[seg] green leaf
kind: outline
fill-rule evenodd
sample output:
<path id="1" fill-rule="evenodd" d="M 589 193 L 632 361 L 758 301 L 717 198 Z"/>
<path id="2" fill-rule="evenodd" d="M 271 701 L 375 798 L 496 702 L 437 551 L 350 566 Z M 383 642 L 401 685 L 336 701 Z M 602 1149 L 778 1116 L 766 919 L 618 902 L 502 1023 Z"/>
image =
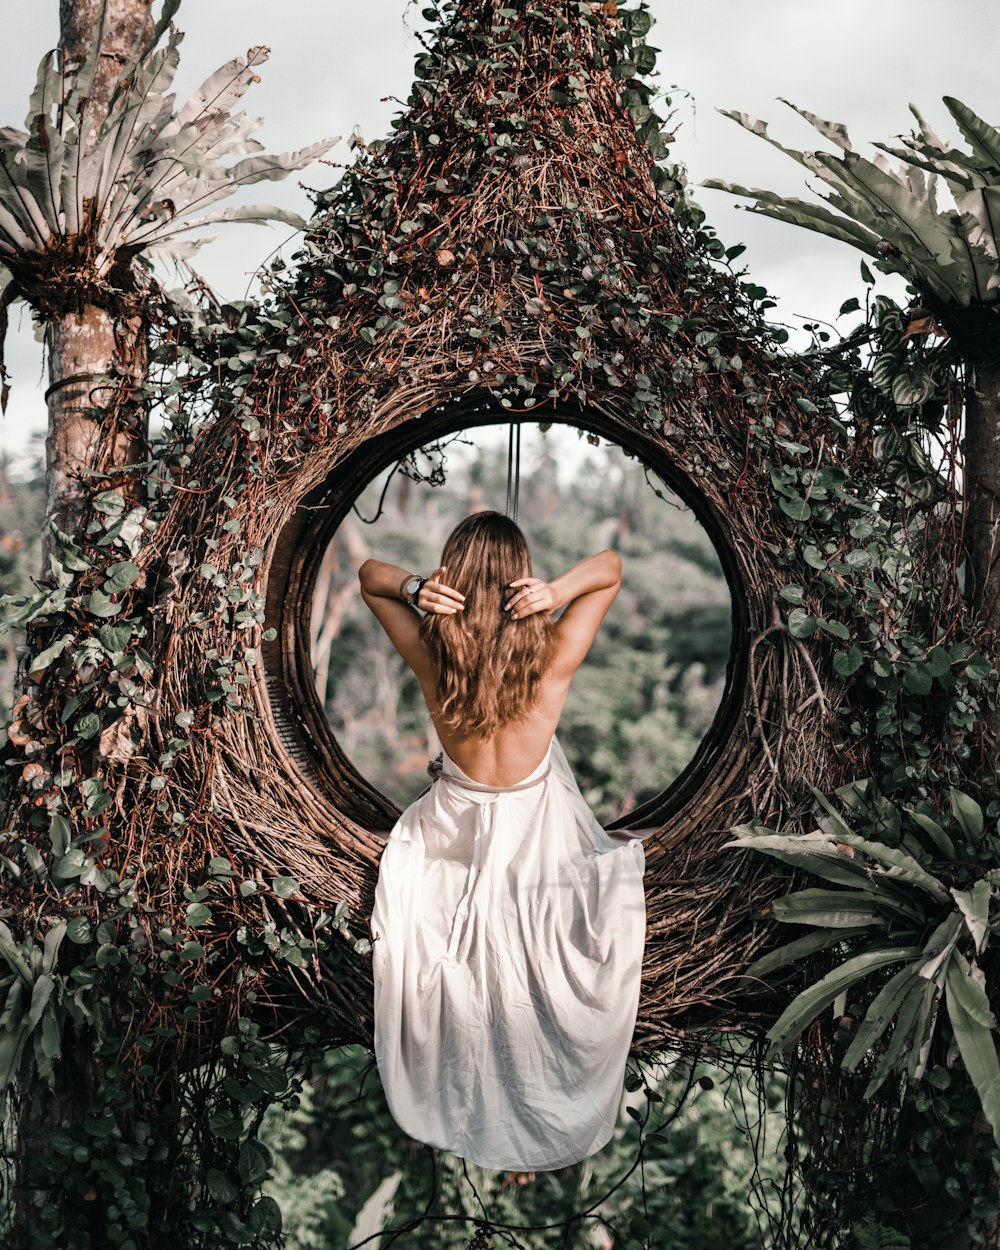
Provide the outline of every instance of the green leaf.
<path id="1" fill-rule="evenodd" d="M 49 821 L 49 835 L 52 848 L 53 856 L 57 858 L 61 857 L 69 848 L 71 840 L 71 828 L 65 817 L 57 813 L 51 813 Z"/>
<path id="2" fill-rule="evenodd" d="M 251 1139 L 244 1143 L 239 1152 L 239 1173 L 242 1180 L 247 1186 L 257 1186 L 267 1179 L 272 1163 L 271 1153 L 267 1147 L 257 1139 Z"/>
<path id="3" fill-rule="evenodd" d="M 250 1212 L 248 1223 L 255 1237 L 268 1244 L 278 1237 L 282 1229 L 282 1217 L 280 1208 L 275 1199 L 268 1195 L 263 1195 L 254 1205 Z"/>
<path id="4" fill-rule="evenodd" d="M 949 792 L 952 813 L 966 838 L 976 843 L 981 839 L 984 828 L 984 820 L 982 810 L 979 805 L 971 797 L 953 787 Z"/>
<path id="5" fill-rule="evenodd" d="M 859 647 L 855 645 L 848 652 L 838 651 L 833 655 L 833 668 L 838 675 L 845 677 L 853 675 L 861 666 L 863 659 L 863 655 Z"/>
<path id="6" fill-rule="evenodd" d="M 206 1177 L 206 1184 L 211 1197 L 217 1202 L 223 1205 L 227 1205 L 236 1201 L 240 1191 L 239 1185 L 229 1175 L 217 1168 L 209 1168 Z"/>
<path id="7" fill-rule="evenodd" d="M 248 1074 L 251 1081 L 265 1092 L 275 1095 L 283 1094 L 286 1090 L 288 1085 L 287 1077 L 281 1069 L 274 1067 L 257 1067 L 249 1069 Z"/>
<path id="8" fill-rule="evenodd" d="M 948 891 L 940 881 L 922 867 L 912 856 L 901 850 L 851 834 L 841 839 L 848 845 L 867 854 L 879 866 L 871 870 L 874 876 L 888 878 L 895 882 L 900 881 L 915 885 L 941 903 L 947 902 L 950 897 Z"/>
<path id="9" fill-rule="evenodd" d="M 137 565 L 130 561 L 122 561 L 109 566 L 108 575 L 102 588 L 109 594 L 119 594 L 131 586 L 138 579 L 140 571 Z"/>
<path id="10" fill-rule="evenodd" d="M 971 965 L 960 952 L 954 951 L 946 979 L 947 989 L 957 997 L 966 1013 L 982 1026 L 993 1030 L 997 1029 L 997 1021 L 986 992 L 982 985 L 973 977 Z"/>
<path id="11" fill-rule="evenodd" d="M 15 974 L 28 984 L 32 983 L 34 979 L 34 974 L 29 964 L 26 960 L 19 945 L 14 939 L 10 929 L 4 922 L 0 920 L 0 957 Z"/>
<path id="12" fill-rule="evenodd" d="M 850 633 L 846 625 L 839 621 L 833 620 L 818 619 L 817 624 L 818 628 L 823 631 L 842 640 L 847 641 L 850 637 Z"/>
<path id="13" fill-rule="evenodd" d="M 55 659 L 59 657 L 71 641 L 73 636 L 69 634 L 65 634 L 51 644 L 35 657 L 28 659 L 28 668 L 31 674 L 35 675 L 44 671 Z"/>
<path id="14" fill-rule="evenodd" d="M 84 870 L 88 863 L 88 858 L 83 850 L 79 848 L 72 848 L 53 864 L 52 877 L 58 880 L 69 880 L 79 876 Z"/>
<path id="15" fill-rule="evenodd" d="M 915 1026 L 923 1019 L 926 1007 L 937 993 L 936 986 L 916 977 L 899 1005 L 896 1023 L 889 1043 L 884 1051 L 862 1097 L 869 1099 L 873 1096 L 897 1066 L 902 1055 L 915 1030 Z"/>
<path id="16" fill-rule="evenodd" d="M 789 497 L 785 495 L 780 495 L 777 500 L 780 510 L 795 521 L 808 520 L 812 514 L 812 509 L 808 502 L 799 496 Z"/>
<path id="17" fill-rule="evenodd" d="M 925 959 L 918 969 L 919 975 L 926 980 L 935 982 L 942 988 L 948 964 L 962 930 L 962 916 L 957 912 L 953 912 L 938 924 L 926 942 L 922 953 Z"/>
<path id="18" fill-rule="evenodd" d="M 72 918 L 67 924 L 66 935 L 69 940 L 76 944 L 87 944 L 92 940 L 93 930 L 90 919 L 86 916 L 79 915 Z"/>
<path id="19" fill-rule="evenodd" d="M 105 651 L 112 655 L 122 654 L 132 637 L 134 627 L 127 623 L 120 623 L 115 625 L 109 624 L 102 624 L 97 631 L 97 637 L 100 644 Z"/>
<path id="20" fill-rule="evenodd" d="M 769 1054 L 774 1054 L 788 1049 L 808 1025 L 843 992 L 865 977 L 889 964 L 912 960 L 921 953 L 921 948 L 916 946 L 878 948 L 864 952 L 848 960 L 798 995 L 782 1014 L 767 1035 L 771 1043 Z"/>
<path id="21" fill-rule="evenodd" d="M 188 907 L 186 913 L 186 923 L 193 928 L 208 923 L 212 917 L 211 909 L 203 903 L 195 903 Z"/>
<path id="22" fill-rule="evenodd" d="M 802 609 L 798 608 L 792 610 L 788 618 L 788 629 L 790 634 L 797 639 L 804 639 L 810 637 L 815 633 L 817 626 L 817 618 L 807 613 Z"/>
<path id="23" fill-rule="evenodd" d="M 884 903 L 873 892 L 808 888 L 772 901 L 771 908 L 776 919 L 782 922 L 841 929 L 864 927 L 887 927 L 890 920 Z"/>
<path id="24" fill-rule="evenodd" d="M 958 979 L 964 975 L 956 961 L 946 983 L 948 1014 L 959 1052 L 968 1074 L 979 1096 L 984 1116 L 992 1129 L 995 1140 L 1000 1144 L 1000 1070 L 994 1038 L 990 1029 L 979 1022 L 966 1008 L 963 993 L 967 987 L 958 985 Z"/>
<path id="25" fill-rule="evenodd" d="M 293 878 L 289 876 L 279 876 L 272 879 L 271 883 L 271 887 L 275 894 L 282 899 L 288 899 L 300 889 L 299 883 Z"/>
<path id="26" fill-rule="evenodd" d="M 971 681 L 978 682 L 989 677 L 993 669 L 992 661 L 982 656 L 975 655 L 969 658 L 964 665 L 965 674 Z"/>
<path id="27" fill-rule="evenodd" d="M 100 618 L 107 618 L 117 615 L 122 609 L 122 605 L 112 602 L 108 595 L 102 590 L 95 590 L 88 596 L 86 610 L 90 615 Z"/>
<path id="28" fill-rule="evenodd" d="M 125 500 L 119 492 L 112 490 L 108 490 L 97 495 L 91 503 L 95 511 L 111 516 L 117 517 L 125 511 Z"/>
<path id="29" fill-rule="evenodd" d="M 918 695 L 928 695 L 933 687 L 933 679 L 925 664 L 918 663 L 906 669 L 903 680 L 906 688 Z"/>
<path id="30" fill-rule="evenodd" d="M 973 887 L 971 891 L 960 890 L 953 887 L 951 892 L 960 908 L 968 928 L 973 938 L 974 949 L 977 954 L 984 950 L 989 929 L 989 912 L 992 890 L 990 883 L 984 879 L 980 879 Z"/>
<path id="31" fill-rule="evenodd" d="M 56 983 L 52 975 L 46 973 L 39 976 L 34 982 L 27 1020 L 27 1027 L 29 1031 L 34 1029 L 40 1020 L 45 1007 L 52 995 Z"/>
<path id="32" fill-rule="evenodd" d="M 773 972 L 828 948 L 870 931 L 867 927 L 864 928 L 841 930 L 834 932 L 816 932 L 808 933 L 755 960 L 746 970 L 747 977 L 767 978 Z"/>
<path id="33" fill-rule="evenodd" d="M 916 974 L 912 964 L 894 974 L 870 1004 L 856 1034 L 842 1060 L 841 1066 L 849 1071 L 853 1071 L 861 1060 L 883 1034 L 897 1013 L 903 1000 L 916 981 Z"/>
<path id="34" fill-rule="evenodd" d="M 940 825 L 928 815 L 912 809 L 907 809 L 912 819 L 931 839 L 937 849 L 946 860 L 955 860 L 956 852 L 953 842 Z"/>

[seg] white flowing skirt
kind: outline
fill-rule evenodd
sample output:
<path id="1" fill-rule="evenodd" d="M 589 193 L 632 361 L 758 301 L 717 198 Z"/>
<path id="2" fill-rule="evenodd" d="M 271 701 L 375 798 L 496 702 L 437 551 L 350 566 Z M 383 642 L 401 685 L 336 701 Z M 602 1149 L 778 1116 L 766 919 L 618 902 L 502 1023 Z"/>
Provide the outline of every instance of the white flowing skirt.
<path id="1" fill-rule="evenodd" d="M 560 1168 L 585 1158 L 605 1145 L 614 1130 L 637 1009 L 645 927 L 642 845 L 615 840 L 601 828 L 580 792 L 556 740 L 532 776 L 515 787 L 493 788 L 474 783 L 444 754 L 440 779 L 401 815 L 383 852 L 373 914 L 376 1058 L 391 1113 L 407 1135 L 491 1168 L 528 1171 Z"/>

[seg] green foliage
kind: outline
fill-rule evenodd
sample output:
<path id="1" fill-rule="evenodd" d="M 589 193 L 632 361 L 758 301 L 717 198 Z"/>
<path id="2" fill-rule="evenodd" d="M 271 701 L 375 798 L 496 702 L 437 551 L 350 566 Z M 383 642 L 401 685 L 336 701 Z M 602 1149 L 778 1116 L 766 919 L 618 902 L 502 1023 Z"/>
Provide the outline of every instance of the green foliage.
<path id="1" fill-rule="evenodd" d="M 855 1242 L 855 1250 L 911 1250 L 910 1238 L 880 1224 L 871 1217 L 867 1217 L 852 1229 Z"/>
<path id="2" fill-rule="evenodd" d="M 14 472 L 9 464 L 0 462 L 0 596 L 25 597 L 32 590 L 30 578 L 40 562 L 39 541 L 44 511 L 44 482 L 41 463 L 33 462 L 20 471 Z M 23 630 L 6 621 L 6 613 L 2 624 L 9 626 L 5 631 L 0 625 L 0 722 L 6 725 L 10 719 L 18 662 L 18 648 L 23 645 Z M 0 797 L 3 793 L 6 780 L 0 771 Z"/>
<path id="3" fill-rule="evenodd" d="M 475 1226 L 504 1230 L 525 1250 L 548 1250 L 554 1243 L 570 1250 L 589 1250 L 599 1229 L 616 1248 L 669 1245 L 673 1250 L 702 1250 L 718 1243 L 734 1250 L 758 1250 L 762 1243 L 747 1194 L 754 1181 L 765 1186 L 775 1178 L 770 1165 L 758 1176 L 749 1136 L 764 1124 L 745 1124 L 734 1105 L 746 1097 L 755 1106 L 754 1114 L 762 1114 L 770 1131 L 777 1131 L 780 1088 L 765 1091 L 768 1110 L 757 1112 L 753 1091 L 738 1087 L 731 1076 L 701 1065 L 694 1070 L 684 1063 L 630 1075 L 624 1096 L 622 1118 L 613 1140 L 594 1157 L 571 1168 L 539 1175 L 489 1172 L 405 1138 L 392 1121 L 367 1053 L 354 1048 L 327 1055 L 291 1110 L 268 1113 L 263 1132 L 275 1155 L 275 1175 L 267 1190 L 279 1201 L 285 1215 L 289 1250 L 326 1250 L 329 1246 L 347 1247 L 382 1229 L 401 1250 L 465 1250 Z"/>
<path id="4" fill-rule="evenodd" d="M 945 97 L 944 103 L 969 146 L 964 152 L 937 137 L 915 108 L 918 132 L 902 140 L 902 149 L 876 144 L 903 163 L 899 172 L 890 169 L 884 157 L 869 162 L 852 147 L 845 128 L 791 105 L 841 153 L 804 152 L 784 147 L 769 136 L 766 124 L 737 112 L 723 113 L 794 159 L 833 190 L 825 198 L 834 211 L 809 202 L 712 179 L 704 185 L 755 200 L 754 211 L 848 242 L 874 259 L 877 269 L 906 276 L 923 292 L 948 306 L 996 303 L 1000 289 L 997 224 L 1000 214 L 1000 133 L 957 99 Z M 936 196 L 936 181 L 943 181 L 954 198 L 955 209 L 939 209 Z"/>
<path id="5" fill-rule="evenodd" d="M 65 65 L 58 49 L 43 57 L 23 131 L 5 127 L 0 142 L 0 308 L 22 296 L 42 315 L 87 301 L 104 306 L 135 285 L 135 261 L 148 267 L 155 258 L 178 260 L 192 255 L 204 240 L 181 241 L 177 237 L 215 222 L 282 222 L 301 227 L 306 223 L 297 215 L 272 206 L 250 205 L 203 211 L 247 185 L 286 177 L 326 152 L 336 140 L 325 140 L 294 153 L 258 155 L 264 149 L 253 136 L 261 122 L 231 111 L 254 81 L 269 51 L 261 46 L 221 67 L 179 111 L 169 90 L 177 69 L 182 35 L 170 24 L 181 0 L 166 0 L 150 42 L 124 65 L 105 114 L 96 118 L 88 107 L 88 93 L 99 63 L 97 42 L 83 65 Z"/>
<path id="6" fill-rule="evenodd" d="M 834 888 L 805 888 L 776 900 L 770 907 L 777 921 L 813 928 L 816 938 L 777 948 L 750 967 L 748 975 L 762 976 L 824 950 L 842 962 L 794 998 L 769 1032 L 773 1052 L 789 1050 L 817 1015 L 839 999 L 862 1006 L 853 1036 L 841 1062 L 850 1071 L 864 1063 L 871 1073 L 864 1097 L 872 1097 L 890 1076 L 903 1073 L 918 1083 L 934 1058 L 955 1048 L 979 1097 L 983 1115 L 1000 1143 L 1000 1068 L 992 1035 L 998 1026 L 984 988 L 990 938 L 1000 926 L 1000 872 L 984 866 L 995 861 L 999 833 L 986 834 L 982 810 L 969 796 L 952 789 L 947 816 L 924 805 L 910 813 L 859 784 L 839 792 L 849 818 L 818 794 L 824 812 L 814 833 L 786 836 L 756 827 L 742 827 L 732 845 L 751 847 L 833 884 Z"/>

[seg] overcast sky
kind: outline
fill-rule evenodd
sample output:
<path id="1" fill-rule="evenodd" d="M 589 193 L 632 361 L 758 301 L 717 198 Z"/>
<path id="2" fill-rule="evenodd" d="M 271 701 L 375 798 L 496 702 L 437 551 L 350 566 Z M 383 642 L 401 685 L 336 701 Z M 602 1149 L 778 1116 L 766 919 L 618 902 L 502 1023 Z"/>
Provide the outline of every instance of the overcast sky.
<path id="1" fill-rule="evenodd" d="M 717 114 L 716 108 L 738 109 L 771 122 L 772 133 L 794 147 L 813 147 L 814 131 L 776 99 L 783 96 L 825 118 L 848 124 L 854 142 L 889 139 L 910 129 L 909 101 L 916 103 L 945 137 L 957 137 L 940 97 L 955 94 L 994 125 L 1000 120 L 997 65 L 1000 48 L 1000 0 L 751 0 L 649 0 L 656 23 L 649 39 L 660 49 L 659 83 L 673 98 L 679 130 L 673 155 L 687 165 L 692 183 L 711 176 L 799 195 L 804 191 L 803 169 Z M 252 45 L 267 44 L 273 51 L 257 85 L 245 96 L 246 111 L 266 118 L 260 137 L 270 151 L 292 149 L 328 135 L 344 136 L 329 159 L 348 161 L 347 138 L 355 128 L 368 140 L 384 133 L 398 104 L 408 93 L 417 42 L 413 33 L 420 7 L 391 0 L 187 0 L 176 19 L 186 34 L 177 91 L 184 98 L 215 68 Z M 858 255 L 847 247 L 737 210 L 731 196 L 702 189 L 697 195 L 726 244 L 744 241 L 750 274 L 780 300 L 776 315 L 791 323 L 803 317 L 833 318 L 842 301 L 860 290 Z M 0 47 L 0 124 L 22 125 L 38 59 L 58 39 L 58 0 L 0 0 L 4 38 Z M 29 316 L 14 307 L 6 360 L 14 385 L 7 414 L 0 426 L 0 448 L 16 458 L 44 423 L 41 349 L 33 338 Z M 288 229 L 230 225 L 199 256 L 197 265 L 224 298 L 243 298 L 256 266 L 288 236 Z M 333 181 L 337 171 L 317 165 L 285 184 L 261 184 L 247 197 L 309 211 L 300 182 L 319 187 Z"/>

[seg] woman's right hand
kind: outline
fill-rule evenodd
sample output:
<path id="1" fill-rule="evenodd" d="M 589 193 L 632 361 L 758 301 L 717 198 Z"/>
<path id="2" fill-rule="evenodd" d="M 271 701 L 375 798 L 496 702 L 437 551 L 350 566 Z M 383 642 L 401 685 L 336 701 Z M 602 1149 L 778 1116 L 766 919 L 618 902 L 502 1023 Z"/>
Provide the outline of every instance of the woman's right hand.
<path id="1" fill-rule="evenodd" d="M 442 580 L 447 571 L 444 565 L 434 571 L 425 582 L 419 593 L 416 602 L 420 609 L 430 614 L 451 615 L 461 612 L 464 607 L 465 596 Z"/>
<path id="2" fill-rule="evenodd" d="M 531 577 L 518 579 L 509 584 L 513 595 L 504 606 L 513 619 L 521 619 L 537 613 L 551 611 L 558 607 L 555 593 L 550 584 L 540 579 Z"/>

